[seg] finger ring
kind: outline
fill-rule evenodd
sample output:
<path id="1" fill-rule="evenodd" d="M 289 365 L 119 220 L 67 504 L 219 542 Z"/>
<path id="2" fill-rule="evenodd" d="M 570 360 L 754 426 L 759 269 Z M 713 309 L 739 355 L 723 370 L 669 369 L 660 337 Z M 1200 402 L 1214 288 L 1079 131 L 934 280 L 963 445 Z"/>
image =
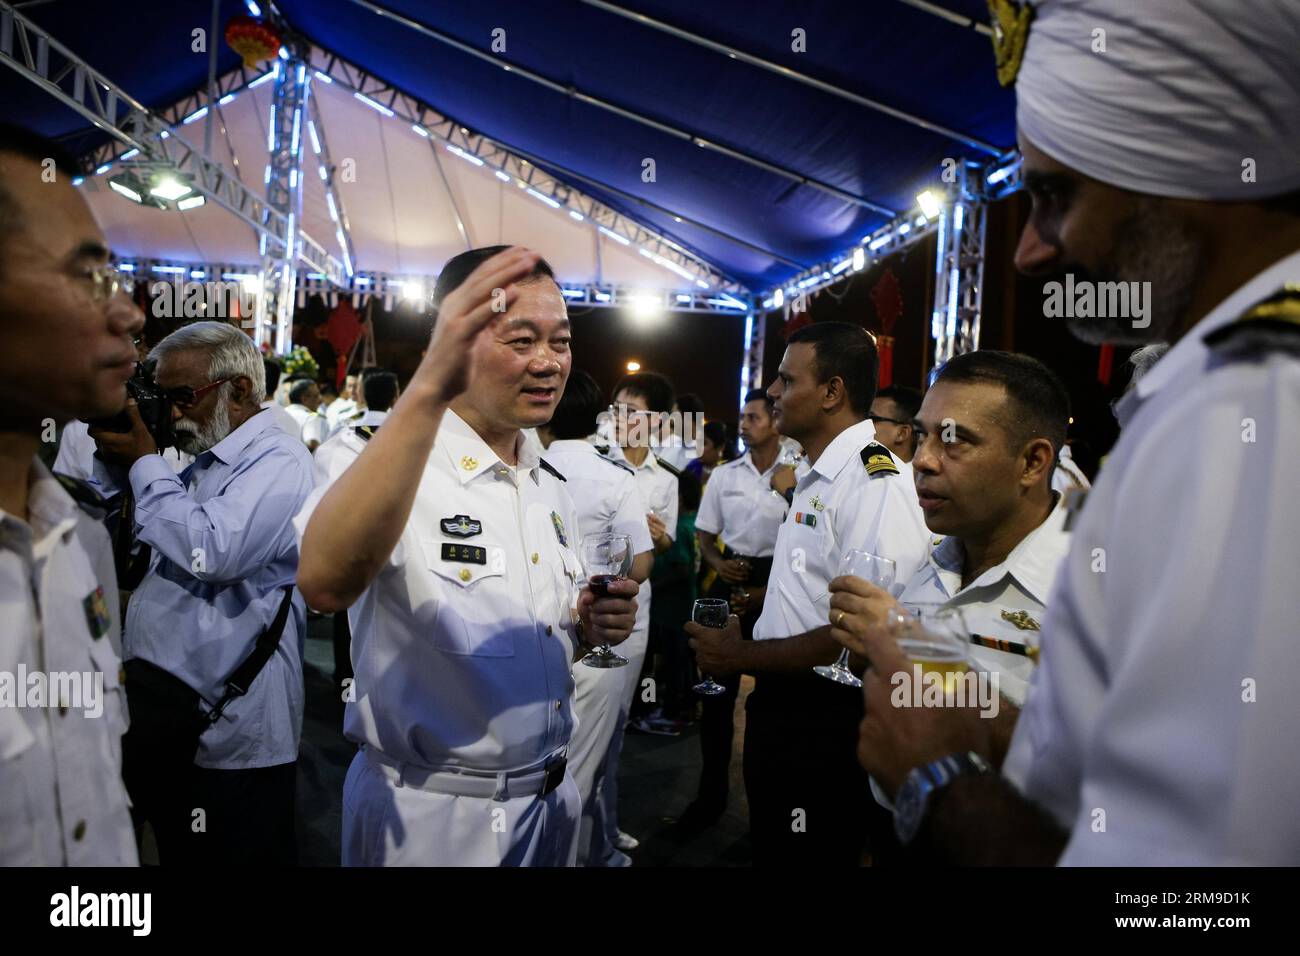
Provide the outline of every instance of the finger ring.
<path id="1" fill-rule="evenodd" d="M 837 628 L 842 621 L 843 617 L 846 615 L 846 611 L 840 610 L 839 614 L 835 620 L 834 624 Z"/>

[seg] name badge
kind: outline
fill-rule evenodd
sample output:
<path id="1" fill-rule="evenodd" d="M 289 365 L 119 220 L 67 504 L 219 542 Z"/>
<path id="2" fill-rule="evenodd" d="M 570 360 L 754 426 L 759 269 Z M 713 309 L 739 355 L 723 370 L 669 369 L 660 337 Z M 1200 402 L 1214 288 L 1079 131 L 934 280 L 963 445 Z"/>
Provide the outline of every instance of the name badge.
<path id="1" fill-rule="evenodd" d="M 444 543 L 441 547 L 441 560 L 472 564 L 487 565 L 487 553 L 486 548 L 473 546 Z"/>

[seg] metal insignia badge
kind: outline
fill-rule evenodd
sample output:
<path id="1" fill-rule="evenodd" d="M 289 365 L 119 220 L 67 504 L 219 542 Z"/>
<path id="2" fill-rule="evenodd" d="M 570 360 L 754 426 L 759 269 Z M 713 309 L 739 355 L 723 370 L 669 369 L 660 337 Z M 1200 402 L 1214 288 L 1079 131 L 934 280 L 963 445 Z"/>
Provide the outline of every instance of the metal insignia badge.
<path id="1" fill-rule="evenodd" d="M 88 625 L 92 638 L 98 639 L 108 632 L 111 622 L 102 587 L 98 587 L 83 599 L 83 607 L 85 611 Z"/>
<path id="2" fill-rule="evenodd" d="M 478 460 L 471 456 L 463 456 L 460 462 L 462 469 L 469 471 L 475 470 L 478 466 Z"/>
<path id="3" fill-rule="evenodd" d="M 1023 610 L 1012 611 L 1004 610 L 1001 613 L 1002 619 L 1010 623 L 1020 630 L 1036 631 L 1040 631 L 1040 625 L 1027 611 Z"/>
<path id="4" fill-rule="evenodd" d="M 813 509 L 819 512 L 824 510 L 824 504 L 816 494 L 810 498 L 809 503 Z"/>
<path id="5" fill-rule="evenodd" d="M 482 522 L 467 515 L 459 514 L 441 520 L 441 527 L 444 533 L 457 537 L 466 538 L 482 533 Z"/>
<path id="6" fill-rule="evenodd" d="M 563 522 L 558 513 L 552 511 L 551 516 L 552 522 L 558 539 L 561 546 L 567 547 L 567 541 Z"/>
<path id="7" fill-rule="evenodd" d="M 1027 3 L 1022 5 L 1012 0 L 987 0 L 991 16 L 992 37 L 998 81 L 1004 87 L 1013 85 L 1023 60 L 1031 22 L 1035 13 L 1034 5 Z"/>

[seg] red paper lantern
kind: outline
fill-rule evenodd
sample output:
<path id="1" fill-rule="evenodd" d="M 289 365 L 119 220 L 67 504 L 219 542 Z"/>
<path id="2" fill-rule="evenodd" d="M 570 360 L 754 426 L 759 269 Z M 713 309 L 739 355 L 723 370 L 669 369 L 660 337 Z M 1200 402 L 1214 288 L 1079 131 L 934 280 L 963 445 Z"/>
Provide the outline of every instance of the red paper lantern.
<path id="1" fill-rule="evenodd" d="M 225 32 L 225 38 L 228 45 L 243 58 L 245 65 L 250 68 L 256 68 L 258 64 L 276 56 L 282 44 L 282 38 L 274 28 L 262 21 L 248 16 L 240 15 L 234 17 L 228 22 Z"/>

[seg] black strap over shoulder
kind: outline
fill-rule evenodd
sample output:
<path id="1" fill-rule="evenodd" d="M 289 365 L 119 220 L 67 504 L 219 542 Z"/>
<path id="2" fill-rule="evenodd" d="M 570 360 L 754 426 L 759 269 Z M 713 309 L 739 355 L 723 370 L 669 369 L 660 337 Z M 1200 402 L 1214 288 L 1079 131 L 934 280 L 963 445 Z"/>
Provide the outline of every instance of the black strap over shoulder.
<path id="1" fill-rule="evenodd" d="M 540 461 L 540 466 L 560 480 L 567 483 L 567 478 L 562 474 L 543 458 Z"/>
<path id="2" fill-rule="evenodd" d="M 227 680 L 224 695 L 207 717 L 208 725 L 215 725 L 220 718 L 226 706 L 234 699 L 245 695 L 255 679 L 275 652 L 285 628 L 292 601 L 293 585 L 287 585 L 283 588 L 284 596 L 272 624 L 262 632 L 249 656 L 239 665 Z"/>

